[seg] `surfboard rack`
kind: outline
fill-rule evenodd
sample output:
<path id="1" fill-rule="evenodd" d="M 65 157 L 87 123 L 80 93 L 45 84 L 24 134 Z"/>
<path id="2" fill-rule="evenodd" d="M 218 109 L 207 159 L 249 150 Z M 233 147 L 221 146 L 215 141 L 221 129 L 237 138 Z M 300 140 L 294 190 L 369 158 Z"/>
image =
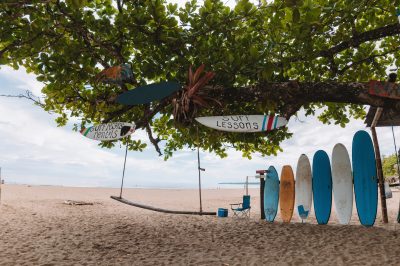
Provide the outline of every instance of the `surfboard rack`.
<path id="1" fill-rule="evenodd" d="M 181 211 L 171 210 L 159 208 L 154 207 L 138 203 L 133 202 L 128 200 L 121 197 L 115 196 L 109 196 L 113 199 L 122 203 L 132 206 L 140 208 L 158 212 L 175 214 L 192 215 L 212 215 L 216 216 L 216 212 L 204 212 L 186 211 Z"/>

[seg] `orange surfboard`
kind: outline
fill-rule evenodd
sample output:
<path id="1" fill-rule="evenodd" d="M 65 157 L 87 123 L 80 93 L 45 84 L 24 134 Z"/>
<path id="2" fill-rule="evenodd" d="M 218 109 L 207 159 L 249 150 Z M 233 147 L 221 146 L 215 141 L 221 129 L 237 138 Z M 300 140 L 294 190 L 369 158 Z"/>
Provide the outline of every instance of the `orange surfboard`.
<path id="1" fill-rule="evenodd" d="M 293 214 L 295 199 L 295 186 L 294 175 L 291 166 L 285 165 L 282 169 L 280 181 L 280 191 L 279 195 L 280 203 L 280 212 L 283 222 L 290 222 Z"/>

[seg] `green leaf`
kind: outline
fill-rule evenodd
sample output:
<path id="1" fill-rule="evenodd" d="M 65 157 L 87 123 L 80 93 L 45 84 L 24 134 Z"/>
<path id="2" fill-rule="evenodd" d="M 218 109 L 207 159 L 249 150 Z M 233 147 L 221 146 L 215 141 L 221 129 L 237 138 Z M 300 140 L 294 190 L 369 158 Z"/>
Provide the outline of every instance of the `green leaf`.
<path id="1" fill-rule="evenodd" d="M 300 20 L 300 12 L 298 8 L 294 8 L 292 12 L 293 12 L 292 15 L 293 23 L 298 23 Z"/>

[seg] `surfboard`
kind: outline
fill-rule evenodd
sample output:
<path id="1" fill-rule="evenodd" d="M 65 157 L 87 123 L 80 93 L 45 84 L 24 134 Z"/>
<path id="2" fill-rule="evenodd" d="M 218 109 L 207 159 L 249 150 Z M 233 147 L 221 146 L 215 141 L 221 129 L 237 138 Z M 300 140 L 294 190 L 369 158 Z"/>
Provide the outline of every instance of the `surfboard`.
<path id="1" fill-rule="evenodd" d="M 102 124 L 94 126 L 88 128 L 84 128 L 81 130 L 81 134 L 88 138 L 95 140 L 104 141 L 116 140 L 121 139 L 130 135 L 135 131 L 135 123 L 113 122 L 112 123 Z"/>
<path id="2" fill-rule="evenodd" d="M 280 181 L 280 189 L 279 198 L 281 218 L 282 218 L 283 222 L 290 222 L 291 218 L 292 218 L 295 200 L 295 184 L 293 172 L 291 166 L 287 165 L 285 165 L 282 169 Z"/>
<path id="3" fill-rule="evenodd" d="M 295 193 L 296 203 L 296 207 L 298 215 L 302 221 L 306 220 L 309 214 L 311 209 L 312 199 L 312 183 L 311 166 L 308 157 L 303 153 L 299 158 L 296 171 Z"/>
<path id="4" fill-rule="evenodd" d="M 313 189 L 314 207 L 315 213 L 318 224 L 327 224 L 329 220 L 331 212 L 332 198 L 332 183 L 331 168 L 329 158 L 326 152 L 319 149 L 314 155 L 313 159 L 312 172 L 312 181 Z"/>
<path id="5" fill-rule="evenodd" d="M 206 126 L 217 130 L 231 132 L 241 132 L 245 133 L 269 131 L 286 125 L 288 122 L 285 118 L 277 116 L 271 115 L 232 115 L 228 116 L 223 116 L 201 117 L 196 118 L 196 121 Z"/>
<path id="6" fill-rule="evenodd" d="M 133 105 L 146 104 L 158 100 L 160 100 L 168 96 L 182 88 L 180 84 L 176 82 L 161 82 L 159 83 L 155 83 L 138 87 L 134 89 L 128 91 L 118 96 L 116 100 L 118 103 L 126 105 Z"/>
<path id="7" fill-rule="evenodd" d="M 270 166 L 268 169 L 267 174 L 265 179 L 264 200 L 264 205 L 265 219 L 270 222 L 273 222 L 276 216 L 278 210 L 279 194 L 279 179 L 278 174 L 274 166 Z"/>
<path id="8" fill-rule="evenodd" d="M 334 146 L 332 154 L 332 184 L 335 207 L 336 213 L 339 220 L 340 224 L 348 224 L 351 218 L 353 206 L 353 179 L 350 159 L 346 148 L 343 144 L 339 143 Z"/>
<path id="9" fill-rule="evenodd" d="M 374 223 L 376 218 L 378 197 L 377 184 L 377 175 L 376 166 L 373 143 L 370 136 L 366 131 L 360 130 L 353 136 L 352 151 L 352 158 L 354 182 L 354 192 L 358 216 L 362 225 L 367 226 L 372 226 Z"/>

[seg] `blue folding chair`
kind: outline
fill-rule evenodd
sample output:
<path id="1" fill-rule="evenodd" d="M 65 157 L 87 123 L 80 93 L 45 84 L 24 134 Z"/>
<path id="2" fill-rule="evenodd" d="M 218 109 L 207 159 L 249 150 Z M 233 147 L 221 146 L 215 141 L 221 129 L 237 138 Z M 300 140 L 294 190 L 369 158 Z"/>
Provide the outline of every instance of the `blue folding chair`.
<path id="1" fill-rule="evenodd" d="M 251 210 L 250 201 L 250 195 L 244 195 L 243 198 L 243 202 L 241 203 L 230 204 L 231 208 L 231 209 L 233 212 L 234 216 L 239 217 L 246 217 L 250 218 L 250 208 Z"/>

